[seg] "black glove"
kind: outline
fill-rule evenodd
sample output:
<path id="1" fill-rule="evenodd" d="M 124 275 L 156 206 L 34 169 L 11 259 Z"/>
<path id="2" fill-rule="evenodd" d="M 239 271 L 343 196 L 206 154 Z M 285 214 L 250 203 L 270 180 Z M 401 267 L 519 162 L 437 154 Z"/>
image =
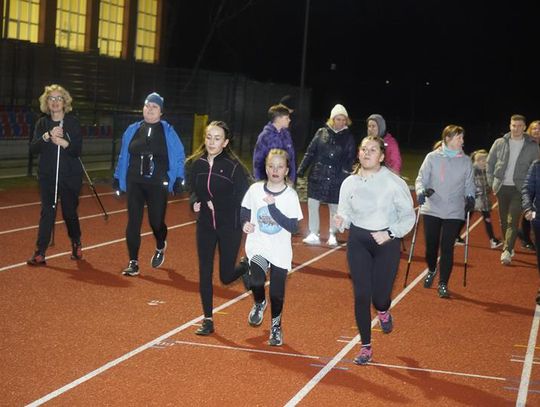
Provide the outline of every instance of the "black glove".
<path id="1" fill-rule="evenodd" d="M 472 196 L 467 196 L 466 198 L 465 211 L 466 213 L 474 211 L 475 205 L 475 198 Z"/>
<path id="2" fill-rule="evenodd" d="M 183 179 L 181 178 L 177 178 L 173 186 L 173 193 L 176 195 L 180 195 L 183 191 Z"/>
<path id="3" fill-rule="evenodd" d="M 431 188 L 427 188 L 424 193 L 427 198 L 431 197 L 435 192 L 435 190 Z"/>

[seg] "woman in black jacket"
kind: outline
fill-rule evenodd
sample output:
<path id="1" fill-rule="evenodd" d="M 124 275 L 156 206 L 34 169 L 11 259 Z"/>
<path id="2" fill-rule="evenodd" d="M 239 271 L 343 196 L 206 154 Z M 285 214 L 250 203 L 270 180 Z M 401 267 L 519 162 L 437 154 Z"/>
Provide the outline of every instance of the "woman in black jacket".
<path id="1" fill-rule="evenodd" d="M 219 255 L 220 279 L 223 284 L 229 284 L 245 274 L 248 270 L 243 263 L 235 267 L 236 260 L 242 239 L 242 231 L 240 223 L 240 211 L 242 199 L 249 186 L 247 172 L 230 147 L 232 136 L 226 124 L 221 121 L 213 121 L 206 128 L 204 142 L 193 155 L 186 160 L 187 178 L 191 193 L 191 207 L 198 214 L 196 236 L 199 264 L 200 283 L 199 288 L 203 307 L 204 319 L 201 326 L 195 333 L 199 335 L 208 335 L 214 332 L 213 315 L 213 291 L 212 280 L 215 249 L 219 246 Z"/>
<path id="2" fill-rule="evenodd" d="M 34 154 L 40 154 L 38 173 L 41 201 L 41 213 L 35 252 L 27 262 L 28 265 L 37 266 L 46 264 L 45 253 L 50 241 L 56 214 L 56 206 L 59 197 L 61 202 L 62 214 L 71 242 L 72 253 L 71 258 L 76 261 L 82 258 L 81 233 L 77 210 L 79 202 L 79 196 L 82 185 L 82 168 L 79 158 L 82 146 L 81 129 L 78 121 L 75 116 L 70 113 L 72 109 L 72 99 L 68 91 L 56 83 L 45 87 L 43 94 L 39 97 L 40 109 L 44 114 L 36 123 L 33 138 L 30 145 L 30 151 Z"/>
<path id="3" fill-rule="evenodd" d="M 309 235 L 302 241 L 307 244 L 320 244 L 319 231 L 320 226 L 319 213 L 320 202 L 327 203 L 329 207 L 329 237 L 326 243 L 331 246 L 337 246 L 337 241 L 335 235 L 337 229 L 334 224 L 333 219 L 336 213 L 339 199 L 339 193 L 342 182 L 349 175 L 356 157 L 356 147 L 354 138 L 348 127 L 352 123 L 344 106 L 337 104 L 331 111 L 330 117 L 324 127 L 318 129 L 307 150 L 297 172 L 298 177 L 303 177 L 305 172 L 311 167 L 308 179 L 308 193 Z"/>
<path id="4" fill-rule="evenodd" d="M 522 206 L 524 217 L 527 221 L 530 221 L 535 237 L 535 244 L 537 260 L 537 266 L 540 273 L 540 251 L 539 247 L 540 241 L 540 214 L 536 214 L 539 208 L 537 203 L 540 198 L 540 160 L 536 160 L 531 165 L 522 188 Z M 540 288 L 536 298 L 536 303 L 540 305 Z"/>

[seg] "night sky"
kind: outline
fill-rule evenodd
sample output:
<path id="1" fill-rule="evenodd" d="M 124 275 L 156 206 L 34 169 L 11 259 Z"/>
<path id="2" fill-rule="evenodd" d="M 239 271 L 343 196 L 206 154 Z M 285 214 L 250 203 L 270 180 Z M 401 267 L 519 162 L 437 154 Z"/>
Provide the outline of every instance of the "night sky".
<path id="1" fill-rule="evenodd" d="M 530 121 L 540 118 L 539 98 L 540 86 L 539 63 L 535 61 L 539 48 L 540 22 L 535 1 L 502 1 L 502 6 L 490 1 L 389 0 L 311 0 L 307 54 L 306 86 L 313 90 L 312 117 L 326 117 L 334 103 L 344 103 L 352 118 L 363 118 L 374 112 L 382 113 L 388 120 L 407 120 L 461 124 L 506 123 L 512 113 L 524 113 Z M 168 65 L 193 68 L 220 5 L 224 5 L 201 62 L 201 68 L 229 72 L 238 72 L 256 80 L 300 84 L 301 61 L 304 24 L 305 0 L 200 0 L 187 2 L 171 1 L 168 15 L 169 33 L 175 40 L 168 56 Z"/>

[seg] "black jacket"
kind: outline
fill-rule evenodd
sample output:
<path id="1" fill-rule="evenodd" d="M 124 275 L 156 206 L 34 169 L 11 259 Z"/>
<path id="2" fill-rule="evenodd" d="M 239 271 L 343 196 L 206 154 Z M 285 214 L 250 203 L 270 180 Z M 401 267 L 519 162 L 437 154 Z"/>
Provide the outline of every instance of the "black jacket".
<path id="1" fill-rule="evenodd" d="M 231 157 L 225 151 L 214 158 L 213 166 L 210 167 L 206 154 L 193 162 L 188 173 L 188 183 L 191 194 L 191 206 L 196 202 L 201 202 L 201 208 L 198 219 L 198 223 L 215 229 L 225 227 L 236 229 L 240 227 L 240 209 L 242 200 L 249 186 L 248 177 L 244 168 L 237 160 Z M 211 211 L 207 204 L 208 201 L 212 201 L 216 213 Z"/>
<path id="2" fill-rule="evenodd" d="M 83 171 L 79 158 L 82 148 L 82 140 L 80 124 L 77 118 L 72 114 L 66 114 L 63 121 L 64 137 L 71 144 L 66 148 L 60 148 L 59 177 L 82 176 Z M 60 123 L 54 122 L 49 115 L 40 117 L 35 126 L 33 138 L 30 144 L 30 152 L 34 154 L 40 154 L 38 173 L 41 178 L 50 178 L 54 179 L 56 175 L 57 145 L 51 142 L 44 142 L 42 135 Z"/>

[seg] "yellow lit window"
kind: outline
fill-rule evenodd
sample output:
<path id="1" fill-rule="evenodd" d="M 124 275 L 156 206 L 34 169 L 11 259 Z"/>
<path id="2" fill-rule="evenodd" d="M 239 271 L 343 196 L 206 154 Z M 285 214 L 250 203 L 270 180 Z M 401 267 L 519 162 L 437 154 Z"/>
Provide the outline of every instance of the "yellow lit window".
<path id="1" fill-rule="evenodd" d="M 124 0 L 103 0 L 100 2 L 99 21 L 98 46 L 100 54 L 102 54 L 114 57 L 120 57 L 122 50 L 122 37 Z"/>
<path id="2" fill-rule="evenodd" d="M 158 0 L 139 0 L 138 5 L 137 30 L 135 54 L 135 59 L 147 62 L 155 62 L 156 56 L 156 38 L 157 12 Z"/>
<path id="3" fill-rule="evenodd" d="M 6 33 L 8 38 L 38 42 L 39 8 L 39 0 L 13 0 L 9 1 L 4 1 L 3 20 L 4 27 L 7 27 Z"/>
<path id="4" fill-rule="evenodd" d="M 57 46 L 83 52 L 85 48 L 86 21 L 87 0 L 58 0 L 57 6 L 56 27 L 56 32 L 55 41 Z"/>

